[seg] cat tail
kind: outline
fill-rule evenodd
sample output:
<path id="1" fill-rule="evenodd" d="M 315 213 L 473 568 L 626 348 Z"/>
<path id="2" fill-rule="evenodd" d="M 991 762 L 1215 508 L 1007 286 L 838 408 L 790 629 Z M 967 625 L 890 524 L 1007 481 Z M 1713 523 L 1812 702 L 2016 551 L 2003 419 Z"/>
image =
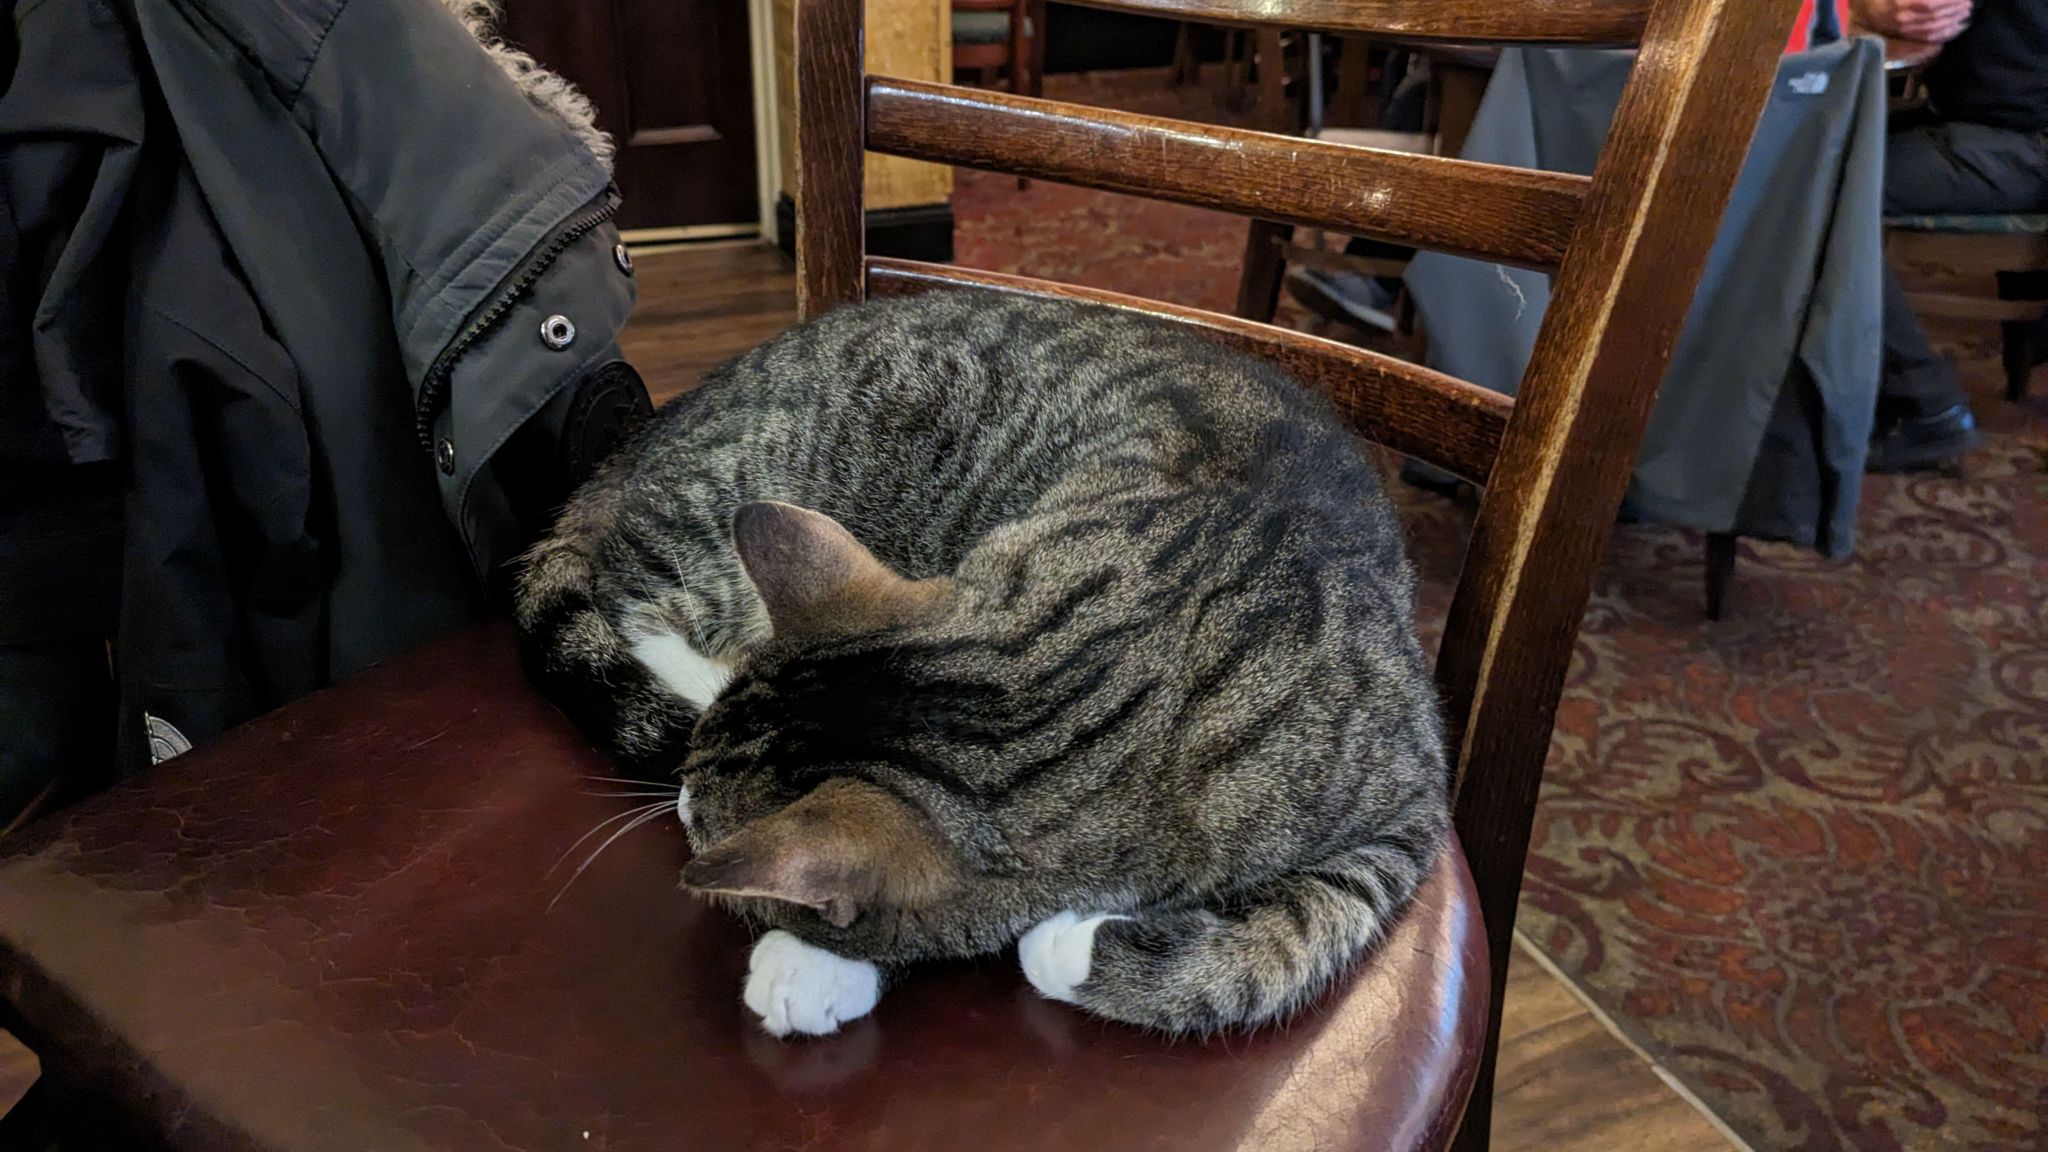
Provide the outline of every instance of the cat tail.
<path id="1" fill-rule="evenodd" d="M 1409 834 L 1388 836 L 1312 868 L 1286 874 L 1205 906 L 1161 912 L 1141 911 L 1127 917 L 1078 916 L 1065 912 L 1034 929 L 1019 944 L 1025 974 L 1042 993 L 1112 1019 L 1174 1033 L 1202 1035 L 1279 1020 L 1308 1004 L 1380 939 L 1436 865 L 1443 843 L 1440 821 Z"/>
<path id="2" fill-rule="evenodd" d="M 633 651 L 634 640 L 609 618 L 598 601 L 594 547 L 581 533 L 560 529 L 529 553 L 515 590 L 514 608 L 521 658 L 531 682 L 631 779 L 672 784 L 685 756 L 701 707 L 664 684 Z M 564 528 L 577 509 L 574 503 L 564 515 Z"/>

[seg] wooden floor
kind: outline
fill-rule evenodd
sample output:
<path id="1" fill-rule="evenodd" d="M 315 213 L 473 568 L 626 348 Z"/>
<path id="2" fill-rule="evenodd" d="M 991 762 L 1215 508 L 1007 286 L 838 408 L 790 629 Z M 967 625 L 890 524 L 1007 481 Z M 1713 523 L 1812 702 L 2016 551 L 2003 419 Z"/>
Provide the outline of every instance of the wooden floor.
<path id="1" fill-rule="evenodd" d="M 1564 984 L 1518 950 L 1511 970 L 1496 1088 L 1494 1150 L 1504 1152 L 1725 1152 L 1732 1146 L 1711 1123 L 1659 1078 L 1645 1059 L 1618 1038 Z M 739 244 L 651 255 L 637 260 L 640 304 L 624 337 L 625 355 L 643 375 L 658 403 L 695 385 L 705 371 L 781 330 L 794 319 L 793 265 L 778 251 L 765 245 Z"/>
<path id="2" fill-rule="evenodd" d="M 1735 1147 L 1710 1121 L 1659 1077 L 1648 1060 L 1621 1040 L 1565 985 L 1519 947 L 1511 962 L 1496 1080 L 1493 1151 L 1501 1152 L 1728 1152 Z"/>
<path id="3" fill-rule="evenodd" d="M 794 265 L 773 246 L 739 241 L 635 258 L 635 272 L 639 293 L 636 311 L 622 338 L 624 355 L 644 379 L 657 405 L 696 384 L 708 370 L 782 331 L 795 321 Z"/>

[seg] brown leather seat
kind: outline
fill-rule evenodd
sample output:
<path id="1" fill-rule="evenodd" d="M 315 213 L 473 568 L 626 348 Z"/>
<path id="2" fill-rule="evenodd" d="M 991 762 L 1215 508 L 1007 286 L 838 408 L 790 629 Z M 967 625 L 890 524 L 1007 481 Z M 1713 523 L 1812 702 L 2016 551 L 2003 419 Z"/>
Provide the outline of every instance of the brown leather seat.
<path id="1" fill-rule="evenodd" d="M 676 890 L 685 840 L 672 820 L 624 836 L 550 907 L 579 858 L 554 866 L 583 832 L 636 801 L 602 798 L 606 766 L 522 681 L 506 629 L 492 625 L 456 636 L 292 706 L 39 827 L 0 860 L 0 981 L 51 1071 L 72 1077 L 174 1147 L 405 1152 L 415 1149 L 769 1150 L 1400 1149 L 1441 1146 L 1464 1108 L 1487 1014 L 1486 946 L 1464 857 L 1454 850 L 1390 939 L 1347 984 L 1290 1026 L 1201 1044 L 1146 1035 L 1035 997 L 1009 956 L 914 971 L 871 1016 L 826 1040 L 780 1043 L 759 1032 L 739 1003 L 748 939 L 739 923 Z"/>

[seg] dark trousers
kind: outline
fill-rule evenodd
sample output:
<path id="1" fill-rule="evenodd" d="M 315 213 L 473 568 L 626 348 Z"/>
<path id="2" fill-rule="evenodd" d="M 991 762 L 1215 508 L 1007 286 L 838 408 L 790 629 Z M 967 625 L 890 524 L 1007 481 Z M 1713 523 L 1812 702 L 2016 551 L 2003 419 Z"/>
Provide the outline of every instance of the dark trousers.
<path id="1" fill-rule="evenodd" d="M 2048 136 L 1966 123 L 1922 119 L 1896 121 L 1889 137 L 1885 186 L 1886 215 L 2031 213 L 2048 208 Z M 1880 418 L 1932 415 L 1965 401 L 1952 364 L 1935 352 L 1907 302 L 1896 273 L 1887 262 L 1883 295 L 1883 379 L 1880 390 Z"/>

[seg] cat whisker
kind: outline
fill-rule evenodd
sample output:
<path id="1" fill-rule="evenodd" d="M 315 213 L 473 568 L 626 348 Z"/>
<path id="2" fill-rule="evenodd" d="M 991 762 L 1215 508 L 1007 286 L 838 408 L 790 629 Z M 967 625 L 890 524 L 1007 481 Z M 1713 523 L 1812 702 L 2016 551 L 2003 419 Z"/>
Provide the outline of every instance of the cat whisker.
<path id="1" fill-rule="evenodd" d="M 670 785 L 652 781 L 635 780 L 615 775 L 580 774 L 575 778 L 587 781 L 625 787 L 643 787 L 653 789 L 665 789 L 671 792 L 679 790 L 680 785 Z"/>
<path id="2" fill-rule="evenodd" d="M 656 791 L 634 792 L 614 792 L 582 791 L 577 794 L 591 797 L 621 799 L 646 798 L 663 798 L 674 799 L 681 793 L 677 790 L 662 792 Z"/>
<path id="3" fill-rule="evenodd" d="M 622 820 L 629 820 L 646 815 L 658 815 L 665 811 L 675 811 L 673 801 L 665 800 L 634 807 L 603 820 L 572 844 L 550 868 L 546 875 L 552 875 L 580 846 L 612 824 Z"/>
<path id="4" fill-rule="evenodd" d="M 636 818 L 625 824 L 617 830 L 593 851 L 572 875 L 548 906 L 549 912 L 576 881 L 600 855 L 623 835 L 660 817 L 663 813 L 657 810 L 643 812 Z"/>

